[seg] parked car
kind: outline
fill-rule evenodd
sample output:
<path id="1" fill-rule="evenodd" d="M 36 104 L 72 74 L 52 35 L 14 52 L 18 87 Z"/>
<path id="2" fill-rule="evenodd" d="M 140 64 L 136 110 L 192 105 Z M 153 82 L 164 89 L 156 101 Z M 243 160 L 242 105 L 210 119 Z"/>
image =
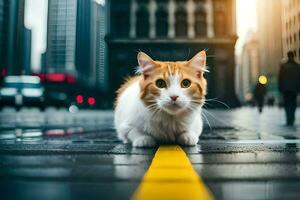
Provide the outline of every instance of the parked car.
<path id="1" fill-rule="evenodd" d="M 74 92 L 77 88 L 75 84 L 76 80 L 74 76 L 70 74 L 58 73 L 38 73 L 34 75 L 40 78 L 41 82 L 44 87 L 45 91 L 45 102 L 47 106 L 53 106 L 57 108 L 63 108 L 63 107 L 67 108 L 71 105 L 72 99 L 73 101 Z"/>
<path id="2" fill-rule="evenodd" d="M 45 107 L 44 98 L 44 89 L 42 85 L 41 84 L 39 77 L 33 76 L 8 76 L 4 78 L 3 85 L 1 86 L 0 93 L 0 109 L 4 106 L 14 106 L 18 110 L 23 106 L 35 107 L 39 107 L 43 111 Z"/>

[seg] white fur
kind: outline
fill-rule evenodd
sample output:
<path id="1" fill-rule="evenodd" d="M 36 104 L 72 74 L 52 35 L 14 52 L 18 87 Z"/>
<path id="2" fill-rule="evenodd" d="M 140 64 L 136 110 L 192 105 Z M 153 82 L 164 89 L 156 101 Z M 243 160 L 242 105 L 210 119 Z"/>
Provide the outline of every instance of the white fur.
<path id="1" fill-rule="evenodd" d="M 124 143 L 132 143 L 133 146 L 138 147 L 151 147 L 156 145 L 159 143 L 177 143 L 183 145 L 196 145 L 203 128 L 203 123 L 201 117 L 201 105 L 192 108 L 194 109 L 189 109 L 191 105 L 190 98 L 186 93 L 186 89 L 180 87 L 180 80 L 178 76 L 170 76 L 169 80 L 170 86 L 161 90 L 161 94 L 156 102 L 160 111 L 154 113 L 152 109 L 147 108 L 140 98 L 140 90 L 139 81 L 135 82 L 126 89 L 120 96 L 117 103 L 115 111 L 115 126 L 119 138 L 123 140 Z M 177 95 L 179 99 L 175 102 L 179 105 L 174 107 L 171 105 L 174 104 L 169 98 L 173 95 Z"/>

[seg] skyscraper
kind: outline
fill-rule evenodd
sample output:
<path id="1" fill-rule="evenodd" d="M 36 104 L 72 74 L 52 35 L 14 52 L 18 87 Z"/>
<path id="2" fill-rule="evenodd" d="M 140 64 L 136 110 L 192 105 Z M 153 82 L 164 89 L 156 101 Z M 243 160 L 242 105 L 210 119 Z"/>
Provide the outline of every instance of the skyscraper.
<path id="1" fill-rule="evenodd" d="M 48 0 L 48 10 L 47 45 L 47 59 L 46 69 L 43 69 L 45 73 L 54 72 L 69 73 L 76 74 L 75 63 L 76 32 L 77 6 L 77 0 Z"/>
<path id="2" fill-rule="evenodd" d="M 31 50 L 32 36 L 32 32 L 31 30 L 24 27 L 23 32 L 24 30 L 23 37 L 24 37 L 23 42 L 23 51 L 22 56 L 23 62 L 22 60 L 23 66 L 23 73 L 27 74 L 31 74 Z"/>
<path id="3" fill-rule="evenodd" d="M 79 81 L 90 86 L 91 84 L 90 75 L 91 75 L 90 71 L 91 65 L 91 14 L 91 7 L 92 1 L 90 0 L 77 0 L 77 6 L 76 29 L 76 42 L 75 59 L 76 69 Z"/>
<path id="4" fill-rule="evenodd" d="M 106 92 L 108 89 L 108 68 L 106 62 L 106 46 L 105 42 L 106 26 L 106 15 L 105 4 L 101 4 L 94 2 L 93 1 L 92 8 L 92 16 L 91 21 L 92 19 L 91 44 L 91 60 L 92 64 L 90 74 L 90 79 L 96 88 L 99 88 L 102 92 Z"/>
<path id="5" fill-rule="evenodd" d="M 4 68 L 7 72 L 7 74 L 21 74 L 23 71 L 23 59 L 24 31 L 23 32 L 24 26 L 24 10 L 25 0 L 0 0 L 0 66 L 1 72 Z"/>

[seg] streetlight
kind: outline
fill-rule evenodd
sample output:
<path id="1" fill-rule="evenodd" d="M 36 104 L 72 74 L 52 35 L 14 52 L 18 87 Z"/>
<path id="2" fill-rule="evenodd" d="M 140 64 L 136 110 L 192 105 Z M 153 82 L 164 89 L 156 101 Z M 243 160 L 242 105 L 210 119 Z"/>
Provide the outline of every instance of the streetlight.
<path id="1" fill-rule="evenodd" d="M 258 78 L 259 83 L 263 85 L 267 84 L 268 80 L 266 76 L 263 75 L 259 76 L 259 80 Z"/>

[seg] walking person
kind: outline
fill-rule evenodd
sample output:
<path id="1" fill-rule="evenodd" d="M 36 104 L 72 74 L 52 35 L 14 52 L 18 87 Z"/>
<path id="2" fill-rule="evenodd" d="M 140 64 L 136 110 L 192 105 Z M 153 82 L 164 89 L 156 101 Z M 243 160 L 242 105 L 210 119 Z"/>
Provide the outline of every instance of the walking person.
<path id="1" fill-rule="evenodd" d="M 289 126 L 293 126 L 295 121 L 295 113 L 297 106 L 297 95 L 300 90 L 300 65 L 295 61 L 294 57 L 294 53 L 290 50 L 287 54 L 288 58 L 288 61 L 284 63 L 280 66 L 279 77 L 278 81 L 279 85 L 279 90 L 282 94 L 284 102 L 284 107 L 286 115 L 286 125 Z"/>
<path id="2" fill-rule="evenodd" d="M 254 98 L 255 101 L 258 108 L 259 113 L 262 113 L 263 108 L 264 104 L 264 101 L 266 93 L 266 82 L 261 81 L 261 77 L 260 77 L 255 87 L 253 92 Z"/>

